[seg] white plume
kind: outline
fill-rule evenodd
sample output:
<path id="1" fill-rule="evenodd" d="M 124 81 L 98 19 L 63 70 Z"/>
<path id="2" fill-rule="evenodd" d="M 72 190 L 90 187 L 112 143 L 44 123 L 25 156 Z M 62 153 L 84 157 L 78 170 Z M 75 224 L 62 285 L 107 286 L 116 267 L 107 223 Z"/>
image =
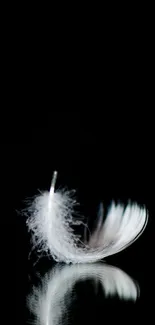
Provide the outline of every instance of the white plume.
<path id="1" fill-rule="evenodd" d="M 28 304 L 28 308 L 35 317 L 35 322 L 32 324 L 43 325 L 49 324 L 52 325 L 58 325 L 62 324 L 61 320 L 64 319 L 64 315 L 67 322 L 67 311 L 68 307 L 73 300 L 74 296 L 74 286 L 76 282 L 91 279 L 95 282 L 98 280 L 102 286 L 105 296 L 106 297 L 111 296 L 118 295 L 120 299 L 131 300 L 137 301 L 136 300 L 139 294 L 139 288 L 137 284 L 124 272 L 118 268 L 107 265 L 103 263 L 91 264 L 66 265 L 64 266 L 57 264 L 55 268 L 51 271 L 45 275 L 41 281 L 41 285 L 37 287 L 33 287 L 33 289 L 27 300 Z"/>
<path id="2" fill-rule="evenodd" d="M 89 241 L 82 242 L 81 237 L 73 232 L 73 226 L 83 224 L 85 228 L 89 227 L 81 221 L 80 218 L 75 218 L 74 213 L 75 207 L 77 203 L 73 196 L 72 192 L 61 190 L 54 192 L 57 173 L 55 171 L 53 178 L 50 192 L 45 192 L 36 197 L 30 206 L 26 209 L 26 214 L 28 214 L 27 223 L 28 228 L 32 233 L 33 245 L 41 252 L 45 252 L 53 257 L 57 261 L 62 261 L 66 263 L 80 263 L 95 262 L 105 257 L 119 252 L 131 244 L 141 235 L 145 228 L 147 223 L 148 217 L 146 209 L 134 204 L 129 203 L 126 208 L 120 204 L 116 205 L 113 201 L 105 219 L 103 223 L 103 205 L 100 206 L 100 217 L 97 226 L 90 236 Z"/>

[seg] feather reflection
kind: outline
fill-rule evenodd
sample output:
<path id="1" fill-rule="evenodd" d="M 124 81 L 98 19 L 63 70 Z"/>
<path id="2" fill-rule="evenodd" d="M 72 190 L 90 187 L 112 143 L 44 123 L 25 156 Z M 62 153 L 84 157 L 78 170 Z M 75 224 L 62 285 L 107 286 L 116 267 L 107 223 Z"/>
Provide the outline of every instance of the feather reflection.
<path id="1" fill-rule="evenodd" d="M 67 311 L 68 307 L 73 300 L 74 296 L 74 286 L 78 281 L 91 279 L 95 282 L 97 280 L 99 281 L 103 289 L 104 293 L 106 297 L 111 296 L 117 295 L 120 299 L 124 299 L 126 300 L 130 299 L 136 301 L 139 293 L 139 288 L 137 284 L 132 280 L 130 276 L 120 269 L 103 263 L 98 263 L 94 264 L 85 264 L 67 265 L 63 265 L 57 264 L 55 268 L 44 276 L 41 280 L 40 286 L 33 288 L 32 293 L 28 297 L 28 307 L 30 311 L 34 316 L 35 320 L 33 324 L 42 325 L 56 325 L 65 324 L 61 322 L 64 314 L 67 320 Z"/>

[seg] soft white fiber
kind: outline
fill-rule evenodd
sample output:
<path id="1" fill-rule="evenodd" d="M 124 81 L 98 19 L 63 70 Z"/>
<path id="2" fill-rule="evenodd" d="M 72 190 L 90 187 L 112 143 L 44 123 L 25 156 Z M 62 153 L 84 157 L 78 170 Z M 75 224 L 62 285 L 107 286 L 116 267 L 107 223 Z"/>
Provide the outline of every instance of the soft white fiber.
<path id="1" fill-rule="evenodd" d="M 105 257 L 119 252 L 135 241 L 142 233 L 147 223 L 148 217 L 146 208 L 130 203 L 125 207 L 121 204 L 116 205 L 113 201 L 105 219 L 103 223 L 103 205 L 100 206 L 100 217 L 98 220 L 98 224 L 87 240 L 82 241 L 81 237 L 73 232 L 73 226 L 82 224 L 85 228 L 89 227 L 79 218 L 75 217 L 75 207 L 77 203 L 72 192 L 66 191 L 64 190 L 54 191 L 57 173 L 55 171 L 53 178 L 50 192 L 45 192 L 36 197 L 30 206 L 27 208 L 26 213 L 28 215 L 27 222 L 28 228 L 32 233 L 33 246 L 40 252 L 44 252 L 51 255 L 56 261 L 62 261 L 66 263 L 88 263 L 95 262 Z"/>

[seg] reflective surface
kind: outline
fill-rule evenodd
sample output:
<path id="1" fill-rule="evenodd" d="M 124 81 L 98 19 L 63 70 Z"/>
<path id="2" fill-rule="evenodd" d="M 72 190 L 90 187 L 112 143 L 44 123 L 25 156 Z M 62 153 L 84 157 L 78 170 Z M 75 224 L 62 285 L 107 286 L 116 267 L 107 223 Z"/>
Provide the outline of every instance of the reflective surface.
<path id="1" fill-rule="evenodd" d="M 72 307 L 72 305 L 78 298 L 75 299 L 75 285 L 81 282 L 85 282 L 88 280 L 92 280 L 93 285 L 101 285 L 102 291 L 103 309 L 104 307 L 104 299 L 115 296 L 123 300 L 130 300 L 135 302 L 140 294 L 139 285 L 128 275 L 120 269 L 103 263 L 97 263 L 95 264 L 64 265 L 58 264 L 42 278 L 40 278 L 40 282 L 37 286 L 33 288 L 27 299 L 28 308 L 34 317 L 34 324 L 47 325 L 55 325 L 64 324 L 64 319 L 66 324 L 71 324 L 68 317 L 69 312 L 68 309 Z M 94 301 L 97 294 L 94 289 Z M 85 313 L 84 317 L 87 317 Z"/>
<path id="2" fill-rule="evenodd" d="M 128 324 L 151 324 L 154 317 L 154 297 L 155 287 L 154 283 L 155 219 L 154 189 L 155 177 L 154 166 L 154 136 L 146 138 L 147 134 L 144 126 L 138 121 L 135 125 L 135 133 L 133 129 L 134 117 L 127 128 L 128 114 L 125 118 L 125 123 L 120 120 L 111 124 L 112 115 L 107 119 L 103 119 L 102 114 L 95 119 L 94 112 L 91 123 L 88 113 L 85 120 L 83 114 L 75 116 L 73 111 L 66 116 L 66 111 L 54 118 L 57 123 L 53 125 L 53 112 L 48 124 L 47 117 L 45 125 L 29 127 L 29 120 L 24 127 L 16 128 L 17 134 L 16 141 L 13 141 L 13 132 L 9 139 L 9 143 L 2 148 L 2 161 L 4 157 L 4 168 L 2 165 L 2 176 L 7 174 L 8 180 L 4 182 L 4 191 L 6 202 L 2 200 L 1 223 L 1 232 L 5 256 L 2 260 L 1 266 L 8 264 L 9 274 L 7 278 L 14 282 L 12 275 L 15 267 L 16 274 L 15 289 L 10 303 L 10 286 L 6 291 L 6 281 L 2 281 L 6 297 L 5 324 L 10 314 L 11 320 L 7 323 L 12 324 L 13 318 L 10 309 L 11 305 L 14 312 L 14 293 L 16 297 L 16 324 L 22 325 L 36 323 L 50 325 L 46 321 L 73 325 Z M 80 206 L 77 212 L 86 217 L 91 230 L 93 227 L 99 206 L 99 215 L 96 223 L 102 219 L 102 207 L 99 202 L 103 202 L 106 214 L 106 209 L 112 200 L 125 204 L 130 200 L 141 205 L 145 205 L 149 212 L 149 219 L 147 227 L 141 237 L 127 249 L 113 256 L 106 258 L 106 262 L 94 268 L 97 264 L 85 266 L 85 269 L 55 264 L 53 260 L 48 257 L 39 256 L 32 249 L 31 239 L 26 228 L 25 220 L 18 212 L 25 207 L 24 199 L 38 194 L 38 189 L 42 191 L 49 189 L 53 170 L 58 170 L 58 176 L 56 187 L 67 187 L 67 191 L 75 188 Z M 85 237 L 87 241 L 90 235 L 86 233 Z M 113 265 L 112 269 L 105 263 Z M 13 230 L 14 224 L 16 228 L 15 234 Z M 12 244 L 16 240 L 16 247 Z M 8 239 L 12 238 L 10 245 Z M 153 140 L 150 146 L 150 139 Z"/>

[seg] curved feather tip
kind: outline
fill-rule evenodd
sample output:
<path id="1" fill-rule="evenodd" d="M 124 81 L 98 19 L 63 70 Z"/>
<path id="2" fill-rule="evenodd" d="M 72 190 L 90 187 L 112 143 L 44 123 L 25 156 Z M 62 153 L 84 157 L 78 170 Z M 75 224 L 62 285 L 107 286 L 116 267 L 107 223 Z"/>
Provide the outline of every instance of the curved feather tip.
<path id="1" fill-rule="evenodd" d="M 52 191 L 43 193 L 36 197 L 26 210 L 26 214 L 28 215 L 27 222 L 28 229 L 32 232 L 33 246 L 37 247 L 38 251 L 43 251 L 51 255 L 57 261 L 61 261 L 67 263 L 91 263 L 110 255 L 116 254 L 130 245 L 141 235 L 147 225 L 148 215 L 146 208 L 142 208 L 137 204 L 133 204 L 129 203 L 125 208 L 122 204 L 116 204 L 112 202 L 104 223 L 103 220 L 103 204 L 100 205 L 99 216 L 97 224 L 94 231 L 90 235 L 88 240 L 82 241 L 80 236 L 74 233 L 73 226 L 83 224 L 86 230 L 88 229 L 88 225 L 83 223 L 80 219 L 75 219 L 74 215 L 75 207 L 77 203 L 73 195 L 73 192 L 62 190 L 54 192 L 54 187 L 52 184 Z"/>

